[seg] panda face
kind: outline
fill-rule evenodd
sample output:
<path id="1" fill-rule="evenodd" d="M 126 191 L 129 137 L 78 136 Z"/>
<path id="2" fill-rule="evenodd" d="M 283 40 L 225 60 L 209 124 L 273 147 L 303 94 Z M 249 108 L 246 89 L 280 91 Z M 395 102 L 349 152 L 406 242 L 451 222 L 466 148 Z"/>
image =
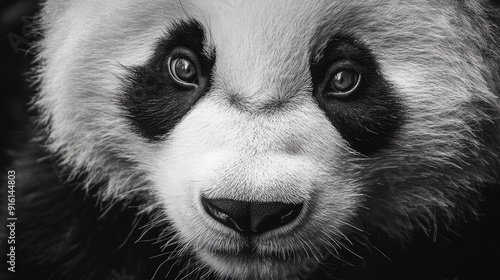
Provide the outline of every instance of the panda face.
<path id="1" fill-rule="evenodd" d="M 129 0 L 98 3 L 73 2 L 60 7 L 58 1 L 46 3 L 46 38 L 42 44 L 43 72 L 42 91 L 37 103 L 50 127 L 49 148 L 63 155 L 64 162 L 78 172 L 85 170 L 89 175 L 87 185 L 105 180 L 107 187 L 102 190 L 103 199 L 126 199 L 145 189 L 153 194 L 146 209 L 160 209 L 172 226 L 183 252 L 190 251 L 205 266 L 219 275 L 242 279 L 256 278 L 275 279 L 296 273 L 301 262 L 308 258 L 319 260 L 350 243 L 354 235 L 362 235 L 366 226 L 378 227 L 394 236 L 402 236 L 415 227 L 427 227 L 441 216 L 450 217 L 461 211 L 457 205 L 474 197 L 476 185 L 489 181 L 489 173 L 475 156 L 489 148 L 477 138 L 482 122 L 492 119 L 472 104 L 494 104 L 494 94 L 486 78 L 492 72 L 484 62 L 481 34 L 453 1 L 413 1 L 282 1 L 150 1 Z"/>

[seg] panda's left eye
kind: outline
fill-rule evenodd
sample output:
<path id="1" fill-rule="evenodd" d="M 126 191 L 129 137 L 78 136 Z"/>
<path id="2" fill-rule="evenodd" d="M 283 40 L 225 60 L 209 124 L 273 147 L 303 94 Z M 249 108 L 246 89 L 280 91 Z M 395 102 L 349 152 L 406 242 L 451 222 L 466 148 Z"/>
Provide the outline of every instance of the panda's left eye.
<path id="1" fill-rule="evenodd" d="M 175 58 L 170 64 L 170 69 L 172 77 L 178 82 L 191 84 L 195 82 L 197 77 L 197 72 L 195 67 L 192 62 L 184 58 Z"/>
<path id="2" fill-rule="evenodd" d="M 197 57 L 191 51 L 184 49 L 174 51 L 168 59 L 168 70 L 169 74 L 174 81 L 179 85 L 184 86 L 194 86 L 198 85 L 199 81 L 199 74 L 200 66 Z"/>

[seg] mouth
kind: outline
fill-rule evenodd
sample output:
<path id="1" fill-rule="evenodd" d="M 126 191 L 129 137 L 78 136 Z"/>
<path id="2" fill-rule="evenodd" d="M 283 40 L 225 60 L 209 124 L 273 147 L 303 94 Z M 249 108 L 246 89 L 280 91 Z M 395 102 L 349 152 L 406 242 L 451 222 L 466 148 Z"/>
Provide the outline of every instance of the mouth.
<path id="1" fill-rule="evenodd" d="M 328 258 L 329 254 L 314 256 L 312 255 L 308 256 L 294 252 L 274 252 L 260 253 L 249 247 L 236 253 L 227 251 L 203 251 L 200 255 L 211 267 L 217 271 L 220 275 L 236 279 L 297 279 L 298 276 L 303 277 L 307 274 L 313 274 L 319 267 L 320 263 Z"/>
<path id="2" fill-rule="evenodd" d="M 219 248 L 201 249 L 216 257 L 223 259 L 237 259 L 246 261 L 261 260 L 266 260 L 280 262 L 293 262 L 301 258 L 297 252 L 290 251 L 282 252 L 269 249 L 265 250 L 263 245 L 258 242 L 256 236 L 240 236 L 242 245 L 237 249 L 232 250 L 227 248 L 223 249 Z"/>

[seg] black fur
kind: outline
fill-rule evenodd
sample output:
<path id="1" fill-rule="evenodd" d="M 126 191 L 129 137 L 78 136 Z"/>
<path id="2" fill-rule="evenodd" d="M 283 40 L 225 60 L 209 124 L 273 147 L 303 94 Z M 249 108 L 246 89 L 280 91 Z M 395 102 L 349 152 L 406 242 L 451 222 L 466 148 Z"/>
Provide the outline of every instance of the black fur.
<path id="1" fill-rule="evenodd" d="M 368 48 L 358 41 L 349 36 L 334 36 L 329 41 L 318 62 L 312 62 L 311 71 L 314 88 L 314 95 L 319 105 L 325 112 L 330 121 L 354 150 L 366 155 L 371 154 L 389 145 L 391 140 L 404 120 L 404 107 L 388 81 L 382 76 L 375 57 Z M 325 77 L 330 66 L 338 62 L 347 63 L 349 67 L 361 73 L 361 80 L 358 88 L 352 95 L 342 98 L 335 98 L 327 95 L 321 85 L 330 77 Z"/>
<path id="2" fill-rule="evenodd" d="M 123 97 L 119 102 L 126 113 L 125 117 L 130 121 L 132 127 L 142 136 L 151 141 L 157 141 L 168 133 L 210 88 L 211 70 L 215 60 L 215 51 L 208 55 L 203 51 L 205 38 L 205 33 L 201 24 L 195 20 L 176 22 L 156 45 L 154 53 L 145 65 L 129 68 L 129 75 L 123 79 L 126 86 Z M 199 75 L 199 85 L 195 88 L 188 88 L 177 85 L 169 75 L 168 64 L 168 58 L 177 47 L 184 47 L 195 53 L 200 64 Z"/>

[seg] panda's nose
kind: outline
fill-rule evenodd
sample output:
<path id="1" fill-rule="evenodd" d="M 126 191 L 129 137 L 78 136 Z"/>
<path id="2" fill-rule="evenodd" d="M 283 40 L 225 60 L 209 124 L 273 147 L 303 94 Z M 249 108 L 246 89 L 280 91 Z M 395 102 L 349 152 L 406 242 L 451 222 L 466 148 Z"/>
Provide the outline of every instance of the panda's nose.
<path id="1" fill-rule="evenodd" d="M 225 225 L 240 232 L 248 234 L 253 233 L 261 233 L 284 226 L 294 220 L 299 214 L 304 204 L 291 204 L 279 202 L 251 202 L 228 199 L 209 199 L 202 196 L 202 203 L 205 210 L 212 218 Z"/>

